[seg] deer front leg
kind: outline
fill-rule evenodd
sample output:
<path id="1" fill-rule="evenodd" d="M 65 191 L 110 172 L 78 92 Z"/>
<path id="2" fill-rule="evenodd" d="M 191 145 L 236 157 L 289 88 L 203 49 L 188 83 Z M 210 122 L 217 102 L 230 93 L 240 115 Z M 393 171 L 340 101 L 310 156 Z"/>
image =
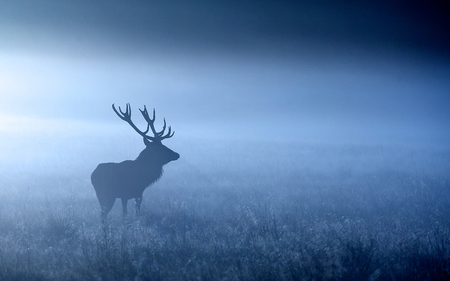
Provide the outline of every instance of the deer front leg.
<path id="1" fill-rule="evenodd" d="M 140 197 L 135 198 L 135 204 L 136 212 L 136 216 L 139 216 L 140 214 L 140 208 L 142 201 L 142 196 Z"/>
<path id="2" fill-rule="evenodd" d="M 129 200 L 122 198 L 121 197 L 123 212 L 123 218 L 125 218 L 127 214 L 127 201 Z"/>

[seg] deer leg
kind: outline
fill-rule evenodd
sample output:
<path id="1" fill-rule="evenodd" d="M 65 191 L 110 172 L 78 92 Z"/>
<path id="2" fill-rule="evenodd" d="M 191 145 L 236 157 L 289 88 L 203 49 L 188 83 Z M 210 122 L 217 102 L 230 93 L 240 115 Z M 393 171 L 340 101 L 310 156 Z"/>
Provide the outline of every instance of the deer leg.
<path id="1" fill-rule="evenodd" d="M 127 202 L 128 200 L 124 198 L 121 198 L 122 205 L 123 211 L 123 218 L 125 218 L 127 214 Z"/>
<path id="2" fill-rule="evenodd" d="M 140 208 L 142 201 L 142 196 L 140 197 L 135 198 L 135 202 L 136 214 L 138 217 L 140 214 Z"/>
<path id="3" fill-rule="evenodd" d="M 109 209 L 108 211 L 105 207 L 101 207 L 101 221 L 104 223 L 106 223 L 107 215 L 109 213 Z"/>
<path id="4" fill-rule="evenodd" d="M 107 198 L 102 198 L 102 200 L 99 199 L 101 208 L 101 216 L 102 222 L 106 223 L 107 216 L 114 204 L 115 199 Z"/>

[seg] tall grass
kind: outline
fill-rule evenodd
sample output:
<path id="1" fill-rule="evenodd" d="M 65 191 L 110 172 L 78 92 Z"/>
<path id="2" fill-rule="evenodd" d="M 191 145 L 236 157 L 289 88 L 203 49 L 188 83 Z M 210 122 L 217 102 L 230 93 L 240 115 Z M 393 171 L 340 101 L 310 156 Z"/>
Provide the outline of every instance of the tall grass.
<path id="1" fill-rule="evenodd" d="M 3 181 L 0 211 L 0 280 L 448 280 L 450 276 L 450 181 L 444 176 L 407 172 L 392 167 L 363 170 L 348 166 L 326 171 L 285 167 L 284 172 L 269 175 L 270 171 L 263 163 L 257 163 L 261 169 L 250 169 L 239 173 L 234 168 L 222 169 L 211 164 L 207 170 L 187 162 L 181 162 L 158 183 L 145 192 L 142 214 L 138 219 L 132 214 L 123 221 L 119 204 L 110 213 L 107 226 L 101 224 L 99 207 L 86 173 L 68 177 L 61 175 L 32 175 L 13 182 Z M 270 163 L 274 167 L 281 163 Z"/>

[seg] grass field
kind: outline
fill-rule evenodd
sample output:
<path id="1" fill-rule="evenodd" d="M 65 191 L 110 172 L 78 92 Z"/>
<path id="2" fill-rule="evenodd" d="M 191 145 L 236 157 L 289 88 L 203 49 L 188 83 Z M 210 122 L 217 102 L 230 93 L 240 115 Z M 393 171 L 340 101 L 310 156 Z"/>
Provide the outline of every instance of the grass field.
<path id="1" fill-rule="evenodd" d="M 450 161 L 450 152 L 441 150 L 431 151 L 393 147 L 359 146 L 313 146 L 245 143 L 239 145 L 223 142 L 179 151 L 181 160 L 169 164 L 163 177 L 159 182 L 145 191 L 141 217 L 136 218 L 132 213 L 123 221 L 119 200 L 109 215 L 107 226 L 101 225 L 99 206 L 89 179 L 92 167 L 79 165 L 78 169 L 50 169 L 38 168 L 24 173 L 19 167 L 2 170 L 0 198 L 0 280 L 450 280 L 450 182 L 447 173 Z M 110 159 L 89 159 L 92 164 Z"/>

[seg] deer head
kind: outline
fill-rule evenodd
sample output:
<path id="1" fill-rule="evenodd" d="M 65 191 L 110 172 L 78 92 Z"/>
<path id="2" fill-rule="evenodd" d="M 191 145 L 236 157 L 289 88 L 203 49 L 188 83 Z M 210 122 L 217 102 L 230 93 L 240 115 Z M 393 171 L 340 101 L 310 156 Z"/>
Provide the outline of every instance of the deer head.
<path id="1" fill-rule="evenodd" d="M 131 120 L 131 106 L 127 102 L 125 112 L 119 106 L 119 110 L 116 109 L 114 104 L 111 105 L 114 111 L 120 118 L 128 123 L 137 133 L 143 137 L 144 144 L 146 145 L 146 149 L 143 150 L 138 157 L 137 160 L 146 160 L 151 159 L 153 163 L 157 163 L 161 165 L 167 164 L 168 162 L 176 160 L 179 158 L 179 154 L 171 150 L 162 144 L 162 140 L 170 138 L 174 135 L 175 131 L 174 133 L 169 125 L 167 133 L 165 133 L 166 127 L 166 122 L 165 118 L 162 130 L 158 132 L 154 127 L 155 117 L 155 109 L 153 109 L 153 113 L 151 119 L 145 105 L 143 110 L 139 109 L 143 117 L 147 123 L 147 127 L 145 131 L 141 131 Z M 147 135 L 151 129 L 153 136 Z"/>

